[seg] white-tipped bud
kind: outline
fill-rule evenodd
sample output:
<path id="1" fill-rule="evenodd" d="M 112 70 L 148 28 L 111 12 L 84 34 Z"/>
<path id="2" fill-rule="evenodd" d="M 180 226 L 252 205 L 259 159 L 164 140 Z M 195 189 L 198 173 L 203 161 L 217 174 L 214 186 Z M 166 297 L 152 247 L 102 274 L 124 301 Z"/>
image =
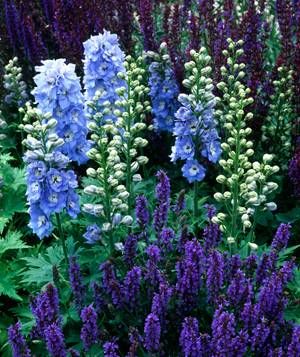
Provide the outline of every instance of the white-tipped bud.
<path id="1" fill-rule="evenodd" d="M 142 181 L 142 178 L 140 174 L 134 174 L 132 178 L 133 182 L 138 182 Z"/>
<path id="2" fill-rule="evenodd" d="M 129 192 L 125 191 L 123 192 L 122 192 L 118 195 L 118 199 L 119 198 L 123 200 L 126 200 L 129 196 Z"/>
<path id="3" fill-rule="evenodd" d="M 235 243 L 235 238 L 230 236 L 230 237 L 227 238 L 227 243 L 230 244 L 230 245 Z"/>
<path id="4" fill-rule="evenodd" d="M 133 218 L 129 215 L 127 215 L 123 217 L 121 221 L 121 223 L 127 226 L 130 226 L 133 222 Z"/>
<path id="5" fill-rule="evenodd" d="M 222 201 L 224 197 L 223 197 L 222 193 L 218 192 L 214 194 L 214 197 L 217 202 L 218 202 Z"/>
<path id="6" fill-rule="evenodd" d="M 106 232 L 110 231 L 112 227 L 111 228 L 111 224 L 107 222 L 108 223 L 103 223 L 102 227 L 102 231 L 105 232 Z"/>
<path id="7" fill-rule="evenodd" d="M 223 175 L 218 175 L 216 179 L 217 182 L 221 184 L 225 183 L 226 181 L 226 177 Z"/>
<path id="8" fill-rule="evenodd" d="M 251 250 L 256 251 L 258 249 L 258 245 L 254 243 L 250 242 L 248 242 L 248 244 Z"/>
<path id="9" fill-rule="evenodd" d="M 265 204 L 266 208 L 270 211 L 275 211 L 277 208 L 277 204 L 274 202 L 269 202 Z"/>

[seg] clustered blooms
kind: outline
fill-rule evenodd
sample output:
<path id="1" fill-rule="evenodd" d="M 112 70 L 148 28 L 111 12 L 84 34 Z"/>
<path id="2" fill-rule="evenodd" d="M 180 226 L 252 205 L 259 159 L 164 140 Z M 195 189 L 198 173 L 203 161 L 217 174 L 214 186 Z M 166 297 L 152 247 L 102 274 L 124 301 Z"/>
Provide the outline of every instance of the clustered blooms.
<path id="1" fill-rule="evenodd" d="M 94 344 L 102 344 L 105 356 L 119 356 L 119 348 L 115 338 L 110 335 L 109 340 L 103 338 L 98 322 L 104 312 L 114 317 L 120 312 L 129 317 L 130 325 L 129 341 L 121 340 L 119 345 L 127 345 L 130 353 L 143 347 L 147 353 L 167 352 L 187 356 L 243 355 L 247 352 L 251 355 L 278 355 L 279 350 L 285 355 L 297 356 L 300 352 L 299 339 L 299 327 L 285 321 L 283 313 L 287 305 L 286 286 L 293 276 L 294 263 L 290 260 L 278 266 L 279 255 L 285 248 L 291 235 L 291 225 L 281 223 L 274 237 L 270 251 L 261 256 L 252 255 L 244 260 L 237 255 L 231 256 L 214 248 L 205 253 L 203 246 L 206 237 L 200 237 L 200 242 L 193 238 L 188 238 L 185 244 L 185 251 L 176 265 L 177 276 L 174 277 L 174 265 L 167 260 L 163 260 L 158 247 L 154 245 L 147 245 L 147 259 L 145 266 L 139 265 L 129 268 L 125 277 L 121 278 L 119 267 L 108 261 L 101 265 L 102 281 L 94 284 L 94 304 L 86 305 L 80 312 L 82 328 L 80 334 L 84 349 L 87 353 Z M 49 353 L 55 356 L 66 356 L 66 345 L 61 328 L 61 319 L 59 313 L 57 290 L 50 284 L 32 303 L 32 311 L 37 323 L 30 335 L 36 339 L 44 339 Z M 16 351 L 24 350 L 30 353 L 18 325 L 10 328 L 10 343 Z M 201 306 L 205 306 L 209 300 L 212 304 L 207 313 L 211 314 L 212 322 L 208 329 L 202 322 L 203 312 Z M 170 345 L 165 337 L 169 334 L 178 339 L 179 343 Z M 131 318 L 137 313 L 145 319 L 143 325 Z M 150 306 L 143 304 L 143 298 L 149 298 L 153 301 Z M 209 215 L 213 214 L 213 208 L 209 207 Z M 99 310 L 92 305 L 101 305 Z M 87 295 L 83 303 L 87 303 Z"/>
<path id="2" fill-rule="evenodd" d="M 221 144 L 223 151 L 223 156 L 219 163 L 223 170 L 224 174 L 219 175 L 216 179 L 218 183 L 222 184 L 224 188 L 224 193 L 216 192 L 214 198 L 219 202 L 224 202 L 224 209 L 226 213 L 220 212 L 212 219 L 213 222 L 220 224 L 220 228 L 226 233 L 228 244 L 239 243 L 239 237 L 245 230 L 255 226 L 256 222 L 251 222 L 251 218 L 261 205 L 263 209 L 272 211 L 276 209 L 276 204 L 273 202 L 268 202 L 268 195 L 278 188 L 278 183 L 268 181 L 270 176 L 279 171 L 279 167 L 275 165 L 271 167 L 273 156 L 268 154 L 264 154 L 261 162 L 256 161 L 251 162 L 250 157 L 254 155 L 253 142 L 247 138 L 252 132 L 251 128 L 247 127 L 246 121 L 252 119 L 253 113 L 247 111 L 249 104 L 253 103 L 253 99 L 249 97 L 250 90 L 241 82 L 245 75 L 243 63 L 237 63 L 239 57 L 243 54 L 243 50 L 239 47 L 243 44 L 242 40 L 235 43 L 232 39 L 228 39 L 228 49 L 223 51 L 224 55 L 227 59 L 226 65 L 221 68 L 222 81 L 217 84 L 218 89 L 222 92 L 222 107 L 219 108 L 218 113 L 226 131 L 226 140 Z M 255 237 L 250 237 L 251 241 Z"/>
<path id="3" fill-rule="evenodd" d="M 18 59 L 19 58 L 15 57 L 9 61 L 7 65 L 3 68 L 5 72 L 3 77 L 4 79 L 4 87 L 7 93 L 5 97 L 6 103 L 11 104 L 15 104 L 19 107 L 22 107 L 25 103 L 28 97 L 27 91 L 27 87 L 26 83 L 22 80 L 22 68 L 18 66 Z"/>
<path id="4" fill-rule="evenodd" d="M 18 322 L 16 324 L 9 327 L 8 332 L 8 336 L 9 342 L 12 348 L 13 356 L 27 357 L 31 357 L 31 353 L 27 345 L 24 337 L 21 332 L 21 324 L 22 323 Z"/>
<path id="5" fill-rule="evenodd" d="M 113 88 L 113 92 L 117 97 L 107 97 L 105 90 L 98 90 L 88 106 L 91 110 L 89 128 L 91 132 L 91 138 L 95 145 L 88 153 L 88 157 L 95 161 L 99 165 L 99 169 L 89 168 L 86 175 L 94 179 L 94 184 L 85 187 L 84 192 L 91 196 L 96 196 L 97 203 L 88 203 L 83 206 L 84 211 L 98 217 L 103 217 L 104 221 L 100 227 L 90 226 L 84 236 L 89 243 L 98 240 L 101 232 L 110 232 L 120 224 L 131 225 L 133 220 L 129 213 L 133 203 L 133 182 L 141 180 L 141 176 L 137 172 L 141 166 L 149 160 L 143 155 L 138 156 L 138 149 L 145 147 L 148 142 L 138 135 L 147 127 L 144 121 L 146 112 L 150 109 L 149 102 L 145 99 L 149 89 L 143 84 L 143 76 L 145 72 L 143 65 L 143 58 L 134 59 L 128 56 L 122 66 L 121 71 L 115 73 L 119 88 Z M 105 39 L 108 34 L 99 35 L 99 46 L 106 45 Z M 110 235 L 110 250 L 114 249 L 113 235 Z M 101 53 L 95 52 L 93 59 L 101 58 Z M 111 88 L 111 77 L 104 85 Z M 121 70 L 112 64 L 114 71 Z M 112 58 L 106 53 L 107 61 Z M 85 72 L 90 73 L 87 67 Z"/>
<path id="6" fill-rule="evenodd" d="M 65 209 L 70 217 L 75 218 L 79 212 L 79 198 L 75 190 L 78 185 L 76 176 L 73 170 L 66 170 L 70 159 L 59 150 L 64 144 L 64 140 L 56 134 L 57 121 L 47 114 L 45 115 L 38 109 L 33 109 L 28 103 L 24 118 L 24 129 L 28 134 L 23 143 L 27 148 L 24 158 L 26 165 L 27 193 L 27 198 L 29 205 L 30 222 L 29 227 L 41 238 L 47 237 L 51 234 L 53 227 L 50 216 L 54 213 L 60 213 Z"/>
<path id="7" fill-rule="evenodd" d="M 216 127 L 216 122 L 214 114 L 215 98 L 212 92 L 213 88 L 212 80 L 210 76 L 212 69 L 210 65 L 211 59 L 205 48 L 201 48 L 199 52 L 191 51 L 192 60 L 184 65 L 189 74 L 188 79 L 184 80 L 183 84 L 190 90 L 191 94 L 180 94 L 178 99 L 181 105 L 175 115 L 176 119 L 174 129 L 174 134 L 176 137 L 175 144 L 172 148 L 171 160 L 175 161 L 178 159 L 184 160 L 185 164 L 182 168 L 183 175 L 190 183 L 204 180 L 206 171 L 205 167 L 199 161 L 205 159 L 216 164 L 221 153 L 220 139 Z"/>
<path id="8" fill-rule="evenodd" d="M 274 88 L 274 94 L 271 95 L 271 100 L 270 109 L 264 125 L 262 127 L 262 140 L 270 153 L 274 155 L 274 157 L 280 166 L 285 169 L 287 168 L 287 162 L 291 155 L 292 140 L 292 130 L 294 118 L 293 105 L 293 71 L 287 67 L 283 66 L 278 68 L 278 78 L 273 82 Z"/>
<path id="9" fill-rule="evenodd" d="M 300 143 L 298 138 L 297 147 L 294 154 L 289 164 L 289 168 L 288 172 L 291 183 L 292 182 L 294 194 L 296 197 L 300 197 Z"/>
<path id="10" fill-rule="evenodd" d="M 116 35 L 104 30 L 103 34 L 93 36 L 84 43 L 84 76 L 83 80 L 85 92 L 85 101 L 94 101 L 98 105 L 102 106 L 106 101 L 112 106 L 118 97 L 116 90 L 124 85 L 124 81 L 118 77 L 118 73 L 123 73 L 125 70 L 124 64 L 125 56 L 119 45 L 118 37 Z M 116 120 L 114 113 L 109 113 L 109 115 L 104 115 L 104 119 Z M 90 108 L 86 108 L 88 112 L 93 112 Z"/>
<path id="11" fill-rule="evenodd" d="M 87 134 L 86 119 L 85 120 L 83 97 L 81 90 L 80 80 L 75 71 L 75 65 L 71 64 L 66 64 L 64 59 L 48 60 L 42 61 L 42 66 L 35 67 L 38 73 L 34 78 L 36 86 L 32 92 L 37 103 L 38 108 L 45 114 L 50 113 L 51 117 L 57 120 L 57 125 L 55 129 L 57 135 L 64 140 L 64 144 L 60 147 L 60 151 L 67 156 L 71 161 L 76 161 L 80 164 L 87 161 L 86 153 L 90 145 L 86 138 Z"/>
<path id="12" fill-rule="evenodd" d="M 174 115 L 179 106 L 177 98 L 179 94 L 179 88 L 172 68 L 170 59 L 168 54 L 165 53 L 166 46 L 165 42 L 160 46 L 160 50 L 159 54 L 152 52 L 148 52 L 148 55 L 151 59 L 151 63 L 149 67 L 149 84 L 150 90 L 149 94 L 151 98 L 154 127 L 157 131 L 173 131 L 174 123 Z"/>

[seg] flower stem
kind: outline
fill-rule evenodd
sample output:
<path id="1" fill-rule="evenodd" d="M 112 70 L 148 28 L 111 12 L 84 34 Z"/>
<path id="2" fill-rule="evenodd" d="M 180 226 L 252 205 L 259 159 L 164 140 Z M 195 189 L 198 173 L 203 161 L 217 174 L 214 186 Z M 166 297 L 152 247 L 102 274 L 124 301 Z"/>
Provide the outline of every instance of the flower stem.
<path id="1" fill-rule="evenodd" d="M 55 216 L 56 216 L 57 226 L 59 234 L 60 239 L 62 244 L 63 251 L 67 267 L 68 265 L 68 256 L 66 244 L 61 222 L 59 213 L 56 213 Z"/>
<path id="2" fill-rule="evenodd" d="M 194 184 L 194 217 L 197 218 L 199 214 L 198 201 L 198 197 L 199 185 L 198 181 L 195 181 Z"/>

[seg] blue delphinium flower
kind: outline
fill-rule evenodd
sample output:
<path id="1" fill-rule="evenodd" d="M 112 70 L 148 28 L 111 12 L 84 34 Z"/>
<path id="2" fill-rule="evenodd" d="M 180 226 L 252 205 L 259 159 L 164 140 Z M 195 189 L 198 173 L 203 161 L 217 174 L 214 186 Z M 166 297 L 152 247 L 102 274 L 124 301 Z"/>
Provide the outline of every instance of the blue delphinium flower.
<path id="1" fill-rule="evenodd" d="M 149 79 L 150 95 L 152 103 L 152 111 L 155 129 L 158 131 L 172 131 L 174 126 L 174 115 L 179 106 L 177 98 L 179 94 L 179 89 L 168 55 L 157 56 L 149 67 L 149 71 L 150 75 Z"/>
<path id="2" fill-rule="evenodd" d="M 124 81 L 118 78 L 117 74 L 121 72 L 124 73 L 125 71 L 124 63 L 125 59 L 125 55 L 120 47 L 117 35 L 112 34 L 108 31 L 104 30 L 103 34 L 92 36 L 83 44 L 84 48 L 84 77 L 83 81 L 85 88 L 85 97 L 86 101 L 93 101 L 96 94 L 99 93 L 101 96 L 101 104 L 108 101 L 112 104 L 119 98 L 116 93 L 116 89 L 124 86 Z M 106 119 L 115 119 L 114 115 L 107 116 Z"/>
<path id="3" fill-rule="evenodd" d="M 39 109 L 44 113 L 50 113 L 57 121 L 56 133 L 64 140 L 64 144 L 59 150 L 68 156 L 73 161 L 77 161 L 79 164 L 87 161 L 86 153 L 90 147 L 89 141 L 86 139 L 87 133 L 86 119 L 84 113 L 84 105 L 83 96 L 81 92 L 80 78 L 76 74 L 74 64 L 66 64 L 64 59 L 59 59 L 55 60 L 50 60 L 42 61 L 42 66 L 35 67 L 38 73 L 34 78 L 36 86 L 32 93 L 35 97 Z"/>
<path id="4" fill-rule="evenodd" d="M 25 130 L 29 131 L 29 136 L 23 141 L 28 149 L 23 157 L 26 164 L 27 195 L 27 199 L 29 206 L 30 221 L 29 226 L 38 236 L 41 239 L 50 235 L 53 228 L 50 216 L 54 213 L 60 213 L 65 209 L 68 214 L 74 219 L 79 212 L 79 198 L 75 190 L 78 185 L 75 173 L 71 170 L 67 170 L 67 166 L 69 162 L 68 157 L 61 153 L 60 149 L 64 142 L 55 132 L 57 121 L 46 116 L 33 109 L 29 105 L 28 112 L 25 116 L 28 120 L 30 112 L 37 120 L 31 125 L 25 124 Z M 43 130 L 39 129 L 41 126 Z"/>
<path id="5" fill-rule="evenodd" d="M 101 237 L 101 233 L 102 233 L 100 228 L 99 228 L 97 224 L 93 224 L 93 225 L 88 226 L 86 232 L 83 236 L 88 244 L 94 244 L 99 241 Z"/>
<path id="6" fill-rule="evenodd" d="M 206 171 L 204 166 L 199 162 L 204 160 L 214 163 L 218 162 L 221 152 L 221 148 L 220 139 L 216 127 L 216 121 L 214 117 L 215 98 L 212 91 L 213 87 L 209 76 L 212 69 L 209 65 L 210 58 L 202 48 L 200 54 L 192 53 L 192 61 L 186 64 L 186 69 L 192 75 L 182 83 L 189 88 L 191 94 L 180 94 L 178 98 L 181 105 L 175 114 L 175 124 L 173 133 L 176 138 L 175 143 L 172 149 L 171 159 L 173 162 L 179 159 L 186 162 L 182 168 L 183 175 L 190 183 L 202 181 L 205 176 Z"/>
<path id="7" fill-rule="evenodd" d="M 202 181 L 205 176 L 206 170 L 204 166 L 199 163 L 201 156 L 211 162 L 216 163 L 220 156 L 221 150 L 220 139 L 216 129 L 216 124 L 213 115 L 214 100 L 212 101 L 205 107 L 200 103 L 194 107 L 190 102 L 190 97 L 181 93 L 179 100 L 182 105 L 175 114 L 176 120 L 174 130 L 174 134 L 176 137 L 175 144 L 172 148 L 171 160 L 175 161 L 179 159 L 186 161 L 182 169 L 183 175 L 190 183 L 197 181 Z"/>

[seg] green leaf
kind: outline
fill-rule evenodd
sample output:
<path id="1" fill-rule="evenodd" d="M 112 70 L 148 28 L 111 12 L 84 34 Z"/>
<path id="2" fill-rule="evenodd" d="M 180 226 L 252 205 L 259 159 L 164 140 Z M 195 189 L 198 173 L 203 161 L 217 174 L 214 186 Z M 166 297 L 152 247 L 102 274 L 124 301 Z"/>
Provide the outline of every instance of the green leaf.
<path id="1" fill-rule="evenodd" d="M 15 280 L 14 282 L 15 274 L 16 273 L 10 272 L 6 269 L 7 265 L 1 264 L 0 267 L 0 296 L 3 295 L 7 296 L 12 299 L 19 301 L 22 301 L 22 298 L 17 294 Z"/>
<path id="2" fill-rule="evenodd" d="M 300 207 L 295 207 L 295 208 L 288 212 L 279 214 L 276 215 L 277 220 L 282 223 L 292 223 L 298 221 L 300 218 Z"/>
<path id="3" fill-rule="evenodd" d="M 21 233 L 17 231 L 11 231 L 6 234 L 5 238 L 0 239 L 0 256 L 4 254 L 6 252 L 10 250 L 16 250 L 29 248 L 29 246 L 21 240 Z"/>

